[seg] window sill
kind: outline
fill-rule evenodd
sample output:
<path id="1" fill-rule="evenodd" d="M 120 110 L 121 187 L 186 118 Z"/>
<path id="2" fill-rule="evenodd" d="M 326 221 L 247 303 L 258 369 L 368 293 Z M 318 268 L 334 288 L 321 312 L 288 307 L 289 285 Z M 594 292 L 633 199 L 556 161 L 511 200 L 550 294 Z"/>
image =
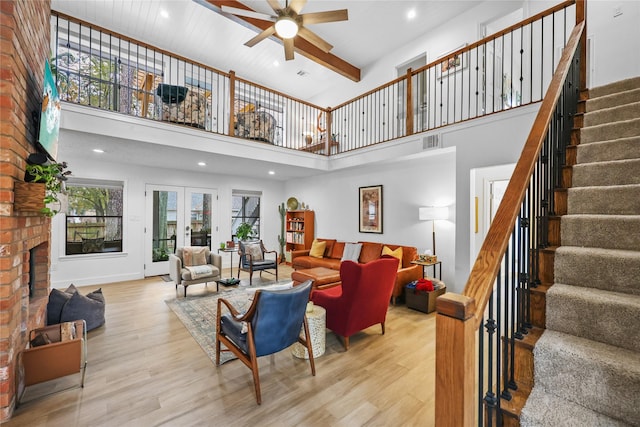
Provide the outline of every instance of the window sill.
<path id="1" fill-rule="evenodd" d="M 104 252 L 102 253 L 76 254 L 59 256 L 58 260 L 62 262 L 71 261 L 91 259 L 98 259 L 119 258 L 128 256 L 128 252 Z"/>

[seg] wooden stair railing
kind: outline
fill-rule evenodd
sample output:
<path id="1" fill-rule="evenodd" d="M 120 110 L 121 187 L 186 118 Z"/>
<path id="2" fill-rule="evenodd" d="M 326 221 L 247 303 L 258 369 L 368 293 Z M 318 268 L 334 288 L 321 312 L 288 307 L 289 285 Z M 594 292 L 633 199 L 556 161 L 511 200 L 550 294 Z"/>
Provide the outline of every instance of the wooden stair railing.
<path id="1" fill-rule="evenodd" d="M 577 0 L 576 5 L 576 24 L 568 41 L 521 154 L 496 215 L 485 239 L 462 294 L 447 293 L 437 299 L 436 342 L 436 405 L 435 424 L 439 426 L 463 426 L 499 424 L 500 418 L 484 420 L 485 408 L 480 408 L 482 391 L 478 389 L 479 380 L 478 359 L 479 348 L 478 339 L 485 311 L 495 289 L 495 284 L 500 272 L 503 258 L 510 244 L 511 236 L 522 209 L 522 205 L 539 158 L 561 96 L 576 53 L 584 55 L 585 21 L 585 0 Z M 545 286 L 553 282 L 553 251 L 544 251 L 530 263 L 536 264 Z M 579 60 L 579 86 L 584 89 L 585 60 Z M 548 230 L 550 236 L 559 234 L 559 222 L 550 220 Z M 523 310 L 530 314 L 540 302 L 533 299 Z M 533 315 L 527 321 L 544 325 L 544 313 L 542 318 Z M 500 412 L 500 396 L 493 396 L 492 403 Z M 526 369 L 533 375 L 532 361 Z M 563 211 L 562 202 L 558 200 L 558 210 Z M 550 237 L 549 241 L 554 245 L 556 237 Z M 496 365 L 495 370 L 504 368 Z M 500 383 L 497 387 L 499 395 Z"/>

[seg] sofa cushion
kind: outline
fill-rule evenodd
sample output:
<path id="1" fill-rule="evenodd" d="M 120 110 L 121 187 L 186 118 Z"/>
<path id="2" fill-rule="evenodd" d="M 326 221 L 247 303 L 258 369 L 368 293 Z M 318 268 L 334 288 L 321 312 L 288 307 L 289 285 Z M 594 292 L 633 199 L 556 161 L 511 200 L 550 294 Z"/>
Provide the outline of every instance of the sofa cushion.
<path id="1" fill-rule="evenodd" d="M 342 258 L 345 246 L 345 242 L 339 242 L 337 241 L 333 244 L 331 253 L 330 258 L 338 259 L 339 260 Z"/>
<path id="2" fill-rule="evenodd" d="M 313 241 L 309 254 L 309 256 L 316 258 L 323 258 L 323 257 L 325 253 L 326 245 L 326 241 L 320 241 L 316 239 L 316 240 Z"/>
<path id="3" fill-rule="evenodd" d="M 299 256 L 294 259 L 293 266 L 295 270 L 307 269 L 317 267 L 323 267 L 332 269 L 339 270 L 340 266 L 340 259 L 326 258 L 315 258 L 308 256 Z"/>
<path id="4" fill-rule="evenodd" d="M 65 322 L 83 319 L 86 321 L 87 331 L 94 329 L 105 323 L 105 300 L 100 288 L 84 296 L 77 292 L 73 294 L 69 300 L 64 306 L 61 313 L 60 322 Z"/>
<path id="5" fill-rule="evenodd" d="M 351 261 L 358 262 L 358 259 L 361 253 L 362 247 L 362 243 L 345 243 L 345 246 L 341 260 L 341 261 L 345 261 L 349 260 Z"/>
<path id="6" fill-rule="evenodd" d="M 398 259 L 399 260 L 398 269 L 402 269 L 403 253 L 403 248 L 399 247 L 393 250 L 389 248 L 386 244 L 383 248 L 381 255 L 388 255 Z"/>
<path id="7" fill-rule="evenodd" d="M 323 256 L 326 257 L 331 257 L 332 251 L 333 251 L 333 247 L 337 240 L 333 239 L 318 238 L 317 240 L 321 242 L 326 242 L 325 250 Z"/>
<path id="8" fill-rule="evenodd" d="M 362 248 L 360 253 L 359 262 L 362 263 L 367 263 L 371 261 L 379 259 L 382 253 L 382 249 L 383 245 L 382 243 L 368 242 L 359 242 L 362 243 Z"/>

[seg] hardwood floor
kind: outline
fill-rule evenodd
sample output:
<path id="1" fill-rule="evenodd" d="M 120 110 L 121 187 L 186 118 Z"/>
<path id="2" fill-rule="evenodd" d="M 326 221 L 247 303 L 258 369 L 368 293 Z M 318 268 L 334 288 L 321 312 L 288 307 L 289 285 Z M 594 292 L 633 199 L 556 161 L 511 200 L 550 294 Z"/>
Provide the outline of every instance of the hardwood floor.
<path id="1" fill-rule="evenodd" d="M 203 425 L 245 426 L 256 425 L 303 426 L 434 426 L 435 360 L 435 314 L 426 314 L 409 309 L 405 305 L 389 306 L 385 336 L 377 325 L 353 336 L 347 353 L 332 331 L 327 331 L 327 352 L 316 360 L 316 377 L 311 376 L 308 362 L 293 357 L 288 349 L 277 354 L 259 358 L 263 405 L 256 405 L 251 373 L 241 362 L 234 360 L 217 367 L 207 356 L 163 300 L 176 297 L 175 285 L 156 277 L 102 286 L 106 301 L 106 325 L 88 333 L 88 365 L 84 387 L 65 391 L 23 403 L 5 426 L 180 426 Z M 188 295 L 215 293 L 215 286 L 194 285 L 188 288 Z M 52 385 L 29 387 L 25 400 Z M 78 377 L 73 376 L 52 382 L 57 387 Z M 290 268 L 283 266 L 280 278 L 289 277 Z M 99 287 L 79 288 L 83 294 Z M 183 295 L 179 286 L 177 295 Z"/>

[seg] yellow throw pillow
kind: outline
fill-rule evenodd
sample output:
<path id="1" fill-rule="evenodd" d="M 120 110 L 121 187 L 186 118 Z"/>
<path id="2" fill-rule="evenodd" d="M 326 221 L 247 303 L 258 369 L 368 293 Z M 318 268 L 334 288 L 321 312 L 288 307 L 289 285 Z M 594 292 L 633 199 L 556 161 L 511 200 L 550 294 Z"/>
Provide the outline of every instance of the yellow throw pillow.
<path id="1" fill-rule="evenodd" d="M 326 241 L 322 241 L 314 240 L 311 247 L 309 255 L 312 257 L 319 258 L 323 258 L 324 253 L 326 248 Z"/>
<path id="2" fill-rule="evenodd" d="M 402 268 L 403 248 L 399 246 L 396 250 L 391 250 L 388 246 L 384 246 L 382 251 L 382 255 L 389 255 L 398 259 L 399 260 L 398 271 Z"/>

